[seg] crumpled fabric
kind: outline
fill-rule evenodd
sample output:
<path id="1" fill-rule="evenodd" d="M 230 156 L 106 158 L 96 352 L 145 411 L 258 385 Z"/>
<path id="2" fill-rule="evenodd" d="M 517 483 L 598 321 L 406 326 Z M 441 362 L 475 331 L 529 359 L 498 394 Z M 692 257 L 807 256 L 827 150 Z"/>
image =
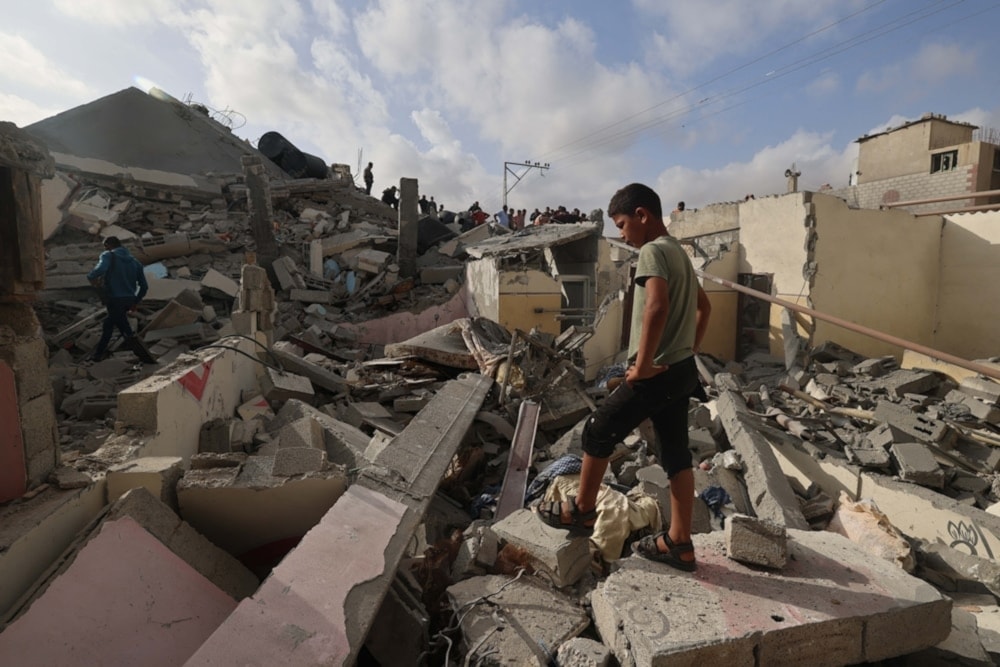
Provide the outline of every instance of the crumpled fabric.
<path id="1" fill-rule="evenodd" d="M 525 505 L 543 495 L 552 479 L 558 476 L 579 473 L 582 466 L 582 459 L 578 456 L 571 454 L 567 454 L 555 460 L 538 474 L 528 487 L 525 497 Z"/>
<path id="2" fill-rule="evenodd" d="M 630 533 L 648 527 L 659 530 L 662 523 L 661 514 L 655 498 L 637 492 L 633 495 L 626 495 L 603 484 L 599 488 L 597 499 L 598 516 L 590 540 L 596 545 L 605 562 L 612 562 L 620 558 L 626 540 Z M 544 500 L 549 501 L 564 501 L 577 494 L 579 489 L 579 475 L 565 475 L 554 478 L 547 489 Z"/>

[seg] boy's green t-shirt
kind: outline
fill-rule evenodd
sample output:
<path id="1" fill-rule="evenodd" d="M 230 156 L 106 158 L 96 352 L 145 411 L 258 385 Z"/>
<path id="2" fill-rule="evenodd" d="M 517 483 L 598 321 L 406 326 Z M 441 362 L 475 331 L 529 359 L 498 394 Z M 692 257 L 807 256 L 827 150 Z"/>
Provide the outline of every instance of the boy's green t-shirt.
<path id="1" fill-rule="evenodd" d="M 634 360 L 637 354 L 640 338 L 646 298 L 645 280 L 656 275 L 667 281 L 669 303 L 667 320 L 658 345 L 653 364 L 666 365 L 675 363 L 693 355 L 696 326 L 698 284 L 690 259 L 680 244 L 673 237 L 663 236 L 641 246 L 636 269 L 635 288 L 629 349 L 629 359 Z"/>

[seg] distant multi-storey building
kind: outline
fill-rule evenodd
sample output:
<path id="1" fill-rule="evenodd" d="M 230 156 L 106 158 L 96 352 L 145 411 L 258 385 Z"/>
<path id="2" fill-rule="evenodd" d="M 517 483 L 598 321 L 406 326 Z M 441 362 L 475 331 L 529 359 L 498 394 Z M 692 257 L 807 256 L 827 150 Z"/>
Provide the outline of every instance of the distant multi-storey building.
<path id="1" fill-rule="evenodd" d="M 858 139 L 859 153 L 856 171 L 852 174 L 851 186 L 832 192 L 857 208 L 877 208 L 905 201 L 941 198 L 970 193 L 968 198 L 903 206 L 907 210 L 916 213 L 928 213 L 994 204 L 1000 208 L 1000 195 L 971 196 L 975 193 L 1000 190 L 1000 145 L 976 139 L 977 126 L 967 123 L 952 121 L 939 114 L 925 114 L 922 118 L 874 135 L 867 135 Z"/>

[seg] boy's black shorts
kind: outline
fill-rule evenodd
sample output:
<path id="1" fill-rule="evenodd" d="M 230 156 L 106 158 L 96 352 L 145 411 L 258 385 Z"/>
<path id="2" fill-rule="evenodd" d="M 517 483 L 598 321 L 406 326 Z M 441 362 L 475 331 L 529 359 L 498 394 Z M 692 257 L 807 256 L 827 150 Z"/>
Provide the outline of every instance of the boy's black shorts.
<path id="1" fill-rule="evenodd" d="M 694 356 L 673 364 L 665 371 L 653 377 L 635 382 L 632 386 L 623 382 L 594 413 L 585 425 L 582 437 L 582 447 L 586 453 L 599 458 L 608 458 L 618 444 L 647 417 L 652 422 L 657 438 L 654 450 L 662 466 L 671 477 L 677 472 L 692 467 L 692 458 L 688 446 L 688 415 L 689 399 L 701 390 Z"/>

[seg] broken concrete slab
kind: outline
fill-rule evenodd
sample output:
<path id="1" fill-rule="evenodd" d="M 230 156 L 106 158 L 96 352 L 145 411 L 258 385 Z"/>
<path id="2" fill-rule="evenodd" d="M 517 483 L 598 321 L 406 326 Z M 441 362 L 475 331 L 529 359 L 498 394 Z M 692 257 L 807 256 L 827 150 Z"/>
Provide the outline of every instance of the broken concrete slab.
<path id="1" fill-rule="evenodd" d="M 230 297 L 235 298 L 240 290 L 239 284 L 231 278 L 222 274 L 214 269 L 210 268 L 203 277 L 200 283 L 202 287 L 206 288 L 215 289 Z"/>
<path id="2" fill-rule="evenodd" d="M 280 447 L 276 453 L 272 470 L 273 475 L 281 477 L 288 477 L 307 474 L 321 471 L 326 465 L 326 450 L 309 447 Z"/>
<path id="3" fill-rule="evenodd" d="M 609 667 L 612 656 L 610 649 L 605 645 L 594 640 L 581 637 L 575 637 L 562 643 L 559 647 L 556 658 L 556 664 L 560 667 Z"/>
<path id="4" fill-rule="evenodd" d="M 107 520 L 113 520 L 127 516 L 134 520 L 197 571 L 225 592 L 237 600 L 247 597 L 257 589 L 260 581 L 245 566 L 228 553 L 216 546 L 185 522 L 169 507 L 142 486 L 126 492 L 108 509 Z"/>
<path id="5" fill-rule="evenodd" d="M 757 517 L 773 521 L 788 528 L 808 529 L 808 523 L 802 514 L 794 494 L 768 442 L 756 429 L 744 402 L 735 392 L 722 392 L 718 400 L 718 413 L 730 442 L 746 463 L 744 478 Z"/>
<path id="6" fill-rule="evenodd" d="M 138 664 L 167 667 L 184 663 L 236 607 L 235 601 L 178 557 L 134 520 L 126 516 L 103 524 L 100 533 L 83 547 L 67 570 L 53 582 L 28 610 L 0 634 L 0 662 L 7 664 L 26 664 L 27 656 L 38 664 Z M 60 641 L 52 641 L 52 623 L 58 624 Z"/>
<path id="7" fill-rule="evenodd" d="M 868 554 L 844 538 L 832 533 L 789 530 L 789 560 L 784 571 L 760 571 L 726 558 L 722 533 L 694 537 L 699 566 L 698 573 L 682 576 L 668 566 L 633 557 L 621 561 L 622 568 L 608 577 L 592 594 L 593 615 L 599 632 L 619 660 L 642 667 L 671 664 L 755 665 L 760 664 L 842 665 L 881 660 L 935 645 L 950 633 L 952 603 L 929 585 Z M 656 591 L 656 595 L 640 594 L 636 591 Z"/>
<path id="8" fill-rule="evenodd" d="M 550 574 L 555 585 L 560 588 L 577 582 L 589 571 L 591 560 L 588 540 L 584 538 L 569 538 L 565 530 L 548 526 L 538 519 L 530 509 L 520 509 L 492 525 L 491 530 L 503 541 L 526 551 L 539 566 Z"/>
<path id="9" fill-rule="evenodd" d="M 945 476 L 943 470 L 936 460 L 933 453 L 927 445 L 917 442 L 905 442 L 892 444 L 890 451 L 897 464 L 901 480 L 939 489 L 944 488 Z"/>
<path id="10" fill-rule="evenodd" d="M 348 386 L 346 380 L 335 373 L 308 361 L 293 353 L 290 348 L 295 347 L 280 341 L 273 346 L 272 353 L 283 367 L 289 371 L 308 378 L 315 385 L 332 393 L 338 393 L 344 391 Z"/>
<path id="11" fill-rule="evenodd" d="M 468 348 L 462 335 L 462 328 L 455 323 L 450 323 L 438 327 L 402 342 L 385 345 L 385 357 L 393 358 L 413 356 L 450 367 L 463 369 L 478 370 L 479 366 L 473 354 Z"/>
<path id="12" fill-rule="evenodd" d="M 368 463 L 365 453 L 370 441 L 369 436 L 360 430 L 298 400 L 290 400 L 281 408 L 275 421 L 271 426 L 272 430 L 281 429 L 286 425 L 301 419 L 312 419 L 322 430 L 323 442 L 330 462 L 352 468 L 360 467 Z"/>
<path id="13" fill-rule="evenodd" d="M 309 401 L 314 397 L 314 391 L 308 378 L 289 372 L 283 372 L 270 368 L 265 368 L 261 381 L 261 391 L 266 400 L 272 403 L 283 403 L 292 399 Z"/>
<path id="14" fill-rule="evenodd" d="M 285 557 L 255 594 L 243 602 L 186 663 L 184 667 L 199 667 L 224 664 L 279 664 L 304 667 L 320 664 L 352 665 L 362 645 L 370 623 L 380 606 L 398 562 L 390 544 L 400 538 L 407 506 L 361 486 L 352 485 L 303 538 L 297 547 Z M 330 574 L 329 563 L 337 563 L 335 574 Z M 375 584 L 384 579 L 384 587 Z"/>
<path id="15" fill-rule="evenodd" d="M 589 625 L 590 619 L 573 599 L 529 577 L 511 578 L 493 575 L 472 578 L 450 586 L 447 590 L 452 609 L 459 615 L 464 642 L 469 662 L 482 660 L 487 656 L 499 656 L 506 664 L 544 667 L 552 663 L 554 650 L 563 642 L 580 634 Z"/>

